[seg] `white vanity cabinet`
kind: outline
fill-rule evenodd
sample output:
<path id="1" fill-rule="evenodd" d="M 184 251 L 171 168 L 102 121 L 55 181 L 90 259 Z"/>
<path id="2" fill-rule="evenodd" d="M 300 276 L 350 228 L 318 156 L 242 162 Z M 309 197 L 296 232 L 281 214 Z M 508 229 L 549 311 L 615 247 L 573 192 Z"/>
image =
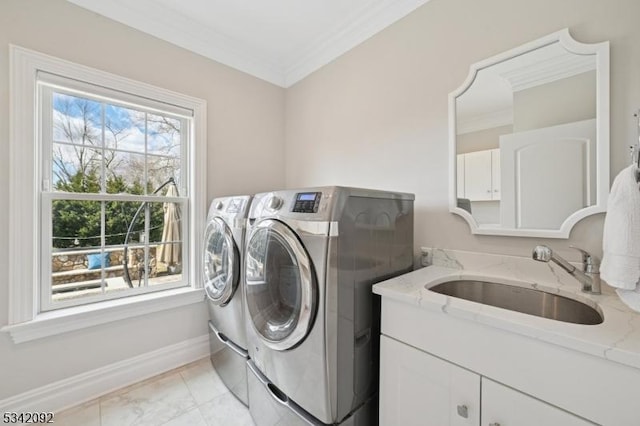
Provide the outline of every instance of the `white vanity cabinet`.
<path id="1" fill-rule="evenodd" d="M 602 286 L 602 295 L 584 295 L 574 278 L 547 265 L 526 258 L 451 250 L 424 248 L 423 253 L 428 255 L 431 265 L 373 285 L 373 292 L 381 297 L 381 363 L 380 404 L 382 425 L 426 423 L 428 405 L 433 398 L 445 398 L 428 409 L 438 412 L 445 407 L 447 415 L 440 425 L 454 424 L 457 404 L 465 404 L 475 425 L 567 425 L 640 426 L 640 314 L 628 308 L 608 286 Z M 598 310 L 604 320 L 596 325 L 570 323 L 517 312 L 442 294 L 430 289 L 440 284 L 460 280 L 494 281 L 521 287 L 563 293 Z M 479 399 L 458 402 L 459 384 L 464 382 L 455 371 L 474 378 L 472 382 L 480 381 Z M 477 383 L 466 387 L 477 392 Z M 474 417 L 479 409 L 481 418 Z"/>
<path id="2" fill-rule="evenodd" d="M 478 374 L 383 335 L 381 339 L 380 410 L 380 426 L 404 425 L 437 426 L 533 426 L 546 425 L 585 426 L 594 424 L 544 402 L 491 380 Z"/>
<path id="3" fill-rule="evenodd" d="M 640 370 L 597 356 L 574 350 L 502 328 L 524 327 L 526 321 L 549 327 L 557 325 L 549 320 L 523 317 L 521 322 L 513 324 L 501 320 L 497 308 L 487 307 L 468 313 L 457 307 L 469 304 L 430 295 L 422 292 L 422 298 L 396 299 L 382 295 L 380 399 L 380 424 L 390 426 L 400 424 L 441 425 L 472 424 L 478 426 L 575 425 L 640 426 L 640 412 L 637 408 L 637 397 L 640 393 Z M 456 415 L 459 404 L 466 405 L 471 423 L 455 423 L 464 420 Z M 466 392 L 478 392 L 477 380 L 481 383 L 478 397 L 458 398 Z M 573 324 L 557 324 L 558 329 L 572 330 L 582 328 Z M 399 288 L 407 289 L 408 280 L 397 279 Z M 437 416 L 435 423 L 428 423 L 429 416 Z M 483 317 L 485 310 L 494 317 Z M 616 313 L 608 310 L 611 319 Z M 508 310 L 503 316 L 511 318 Z M 476 379 L 462 379 L 458 377 L 471 377 Z M 512 318 L 520 321 L 520 315 Z"/>
<path id="4" fill-rule="evenodd" d="M 461 426 L 480 425 L 480 379 L 479 375 L 382 335 L 381 339 L 380 414 L 380 426 L 402 426 L 439 426 L 450 425 Z"/>

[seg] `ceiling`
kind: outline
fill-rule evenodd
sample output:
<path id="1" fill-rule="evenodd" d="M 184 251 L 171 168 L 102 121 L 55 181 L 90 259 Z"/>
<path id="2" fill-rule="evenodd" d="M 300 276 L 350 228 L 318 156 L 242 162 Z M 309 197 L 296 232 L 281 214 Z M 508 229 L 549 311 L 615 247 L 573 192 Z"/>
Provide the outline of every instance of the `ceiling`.
<path id="1" fill-rule="evenodd" d="M 234 68 L 283 87 L 288 87 L 408 14 L 429 0 L 200 0 L 67 0 L 72 3 Z"/>

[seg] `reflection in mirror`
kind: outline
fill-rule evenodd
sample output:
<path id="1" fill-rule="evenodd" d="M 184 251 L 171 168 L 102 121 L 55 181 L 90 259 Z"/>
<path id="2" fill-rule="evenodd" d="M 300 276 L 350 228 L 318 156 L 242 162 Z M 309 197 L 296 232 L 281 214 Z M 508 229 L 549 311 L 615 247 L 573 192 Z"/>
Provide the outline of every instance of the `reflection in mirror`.
<path id="1" fill-rule="evenodd" d="M 604 211 L 609 180 L 608 101 L 608 43 L 587 45 L 575 42 L 565 30 L 473 65 L 467 81 L 455 92 L 450 95 L 450 142 L 452 157 L 451 211 L 467 219 L 474 233 L 567 238 L 571 228 L 582 217 Z"/>

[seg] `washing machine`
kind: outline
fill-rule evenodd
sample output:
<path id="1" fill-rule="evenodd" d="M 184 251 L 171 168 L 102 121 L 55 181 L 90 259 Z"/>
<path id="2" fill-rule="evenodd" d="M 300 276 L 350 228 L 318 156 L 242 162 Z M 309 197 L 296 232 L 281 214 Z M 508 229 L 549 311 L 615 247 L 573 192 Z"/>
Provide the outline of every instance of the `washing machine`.
<path id="1" fill-rule="evenodd" d="M 343 187 L 318 187 L 305 189 L 277 191 L 254 196 L 248 220 L 245 254 L 245 303 L 249 360 L 248 383 L 250 412 L 257 426 L 314 424 L 377 425 L 377 399 L 379 362 L 380 302 L 370 289 L 374 283 L 413 270 L 413 194 Z"/>
<path id="2" fill-rule="evenodd" d="M 244 404 L 248 406 L 247 379 L 247 365 L 248 357 L 244 310 L 244 304 L 242 256 L 244 252 L 244 245 L 247 215 L 252 200 L 252 196 L 236 196 L 214 199 L 209 208 L 205 233 L 202 268 L 205 292 L 208 298 L 210 343 L 212 351 L 211 360 L 216 371 L 229 390 Z M 222 342 L 222 349 L 218 349 L 221 345 L 217 342 Z"/>

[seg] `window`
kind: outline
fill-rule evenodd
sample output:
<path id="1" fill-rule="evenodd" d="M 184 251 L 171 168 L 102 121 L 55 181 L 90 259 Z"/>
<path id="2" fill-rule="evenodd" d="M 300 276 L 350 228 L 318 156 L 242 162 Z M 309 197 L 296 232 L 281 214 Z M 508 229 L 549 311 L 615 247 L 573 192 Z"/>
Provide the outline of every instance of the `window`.
<path id="1" fill-rule="evenodd" d="M 148 107 L 149 102 L 139 97 L 134 104 L 120 102 L 117 92 L 109 93 L 110 97 L 100 96 L 104 89 L 40 72 L 38 76 L 38 104 L 40 116 L 42 237 L 41 311 L 187 285 L 189 272 L 181 267 L 189 258 L 181 247 L 188 244 L 188 219 L 180 213 L 186 211 L 189 189 L 184 175 L 188 175 L 188 130 L 191 125 L 191 111 L 181 111 L 181 115 Z"/>
<path id="2" fill-rule="evenodd" d="M 206 104 L 200 100 L 17 47 L 11 46 L 12 61 L 11 100 L 11 160 L 10 241 L 12 245 L 10 279 L 10 329 L 33 320 L 73 314 L 117 307 L 191 293 L 202 287 L 196 259 L 200 258 L 200 236 L 204 225 L 205 137 Z M 188 301 L 195 301 L 202 295 L 200 291 Z M 157 306 L 170 307 L 165 300 Z M 136 308 L 129 312 L 145 312 Z"/>

